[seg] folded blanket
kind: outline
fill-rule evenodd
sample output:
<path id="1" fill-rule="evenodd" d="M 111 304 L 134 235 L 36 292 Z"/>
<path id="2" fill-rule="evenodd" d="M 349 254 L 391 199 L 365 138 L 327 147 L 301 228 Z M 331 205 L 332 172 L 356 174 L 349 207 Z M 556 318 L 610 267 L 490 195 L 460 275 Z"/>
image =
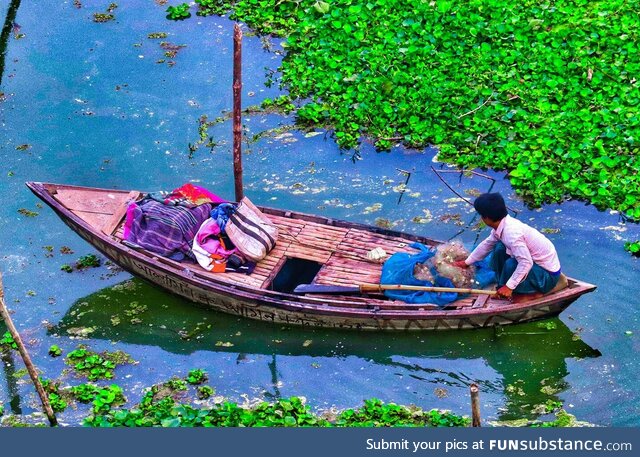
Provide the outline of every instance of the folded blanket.
<path id="1" fill-rule="evenodd" d="M 205 204 L 191 208 L 183 206 L 169 206 L 152 199 L 146 198 L 139 202 L 130 204 L 127 211 L 125 238 L 128 241 L 157 254 L 177 260 L 182 260 L 186 257 L 195 260 L 192 250 L 192 242 L 201 225 L 208 219 L 213 205 Z"/>

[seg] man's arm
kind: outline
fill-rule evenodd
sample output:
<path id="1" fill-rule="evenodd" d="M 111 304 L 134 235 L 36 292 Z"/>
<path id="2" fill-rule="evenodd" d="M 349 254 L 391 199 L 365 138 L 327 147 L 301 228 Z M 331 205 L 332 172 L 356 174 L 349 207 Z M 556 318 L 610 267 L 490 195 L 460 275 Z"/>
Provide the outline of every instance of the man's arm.
<path id="1" fill-rule="evenodd" d="M 517 261 L 517 267 L 512 275 L 506 283 L 506 286 L 513 291 L 525 278 L 533 266 L 533 262 L 530 251 L 525 242 L 523 237 L 516 238 L 510 246 L 511 254 Z"/>
<path id="2" fill-rule="evenodd" d="M 467 258 L 464 262 L 467 266 L 472 264 L 485 258 L 493 249 L 496 244 L 499 240 L 495 235 L 495 232 L 492 230 L 489 236 L 479 244 Z"/>

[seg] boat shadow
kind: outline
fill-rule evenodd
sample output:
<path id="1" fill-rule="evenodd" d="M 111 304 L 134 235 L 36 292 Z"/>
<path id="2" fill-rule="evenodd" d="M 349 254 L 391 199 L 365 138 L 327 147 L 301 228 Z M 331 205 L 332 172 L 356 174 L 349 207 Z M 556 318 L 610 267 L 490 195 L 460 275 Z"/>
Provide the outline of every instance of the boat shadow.
<path id="1" fill-rule="evenodd" d="M 302 328 L 264 323 L 203 309 L 184 299 L 164 292 L 141 280 L 135 278 L 96 292 L 75 302 L 58 323 L 50 327 L 49 334 L 63 336 L 85 335 L 89 338 L 138 345 L 155 346 L 172 353 L 185 355 L 198 351 L 205 351 L 237 354 L 238 363 L 250 355 L 286 356 L 342 358 L 356 357 L 377 365 L 392 367 L 425 384 L 425 389 L 451 388 L 455 389 L 478 383 L 482 391 L 504 396 L 507 403 L 498 416 L 503 420 L 538 416 L 532 413 L 533 406 L 559 400 L 559 395 L 570 387 L 566 379 L 569 374 L 567 361 L 601 356 L 600 352 L 586 344 L 558 318 L 499 328 L 472 330 L 400 333 L 343 331 L 323 328 Z M 489 367 L 477 371 L 479 365 Z"/>

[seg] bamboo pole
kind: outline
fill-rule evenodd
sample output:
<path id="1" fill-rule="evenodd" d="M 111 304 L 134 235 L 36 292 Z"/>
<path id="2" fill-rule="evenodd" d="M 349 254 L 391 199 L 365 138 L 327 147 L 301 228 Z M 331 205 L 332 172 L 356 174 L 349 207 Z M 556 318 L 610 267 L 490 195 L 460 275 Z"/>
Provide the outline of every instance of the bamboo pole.
<path id="1" fill-rule="evenodd" d="M 425 286 L 403 285 L 378 284 L 372 285 L 363 285 L 358 286 L 361 293 L 381 292 L 385 290 L 414 290 L 432 292 L 442 292 L 447 293 L 451 292 L 455 293 L 489 295 L 493 296 L 497 294 L 497 292 L 493 290 L 476 289 L 466 288 L 451 288 L 447 287 Z"/>
<path id="2" fill-rule="evenodd" d="M 235 198 L 238 202 L 243 198 L 242 165 L 242 156 L 241 145 L 242 137 L 241 114 L 241 103 L 242 73 L 241 68 L 242 32 L 237 22 L 234 26 L 233 76 L 233 160 L 234 172 Z"/>
<path id="3" fill-rule="evenodd" d="M 57 420 L 51 406 L 47 395 L 41 383 L 35 367 L 32 362 L 31 359 L 11 318 L 6 307 L 4 299 L 4 291 L 2 281 L 2 275 L 0 272 L 0 314 L 17 346 L 31 379 L 35 386 L 42 403 L 43 407 L 51 426 L 57 426 Z"/>
<path id="4" fill-rule="evenodd" d="M 476 383 L 472 383 L 470 387 L 471 402 L 472 420 L 472 427 L 481 427 L 480 409 L 479 400 L 479 389 Z"/>

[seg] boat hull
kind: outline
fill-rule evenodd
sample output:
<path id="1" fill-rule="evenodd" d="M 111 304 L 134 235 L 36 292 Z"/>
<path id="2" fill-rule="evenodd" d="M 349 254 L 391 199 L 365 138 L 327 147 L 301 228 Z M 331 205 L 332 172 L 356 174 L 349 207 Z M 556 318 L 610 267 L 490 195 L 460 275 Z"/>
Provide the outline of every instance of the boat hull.
<path id="1" fill-rule="evenodd" d="M 521 304 L 505 302 L 501 308 L 482 309 L 421 310 L 417 306 L 415 311 L 380 309 L 376 307 L 342 308 L 333 303 L 323 303 L 322 298 L 299 297 L 289 294 L 280 294 L 264 290 L 253 290 L 238 285 L 209 281 L 187 268 L 180 272 L 176 272 L 175 263 L 166 259 L 139 252 L 94 229 L 83 220 L 74 215 L 41 189 L 30 184 L 31 190 L 48 204 L 70 228 L 112 261 L 134 275 L 145 279 L 171 293 L 176 294 L 210 309 L 246 318 L 278 324 L 358 330 L 378 330 L 413 331 L 474 329 L 532 321 L 556 316 L 581 295 L 594 289 L 585 289 L 582 293 L 556 297 L 551 296 L 526 306 Z"/>

